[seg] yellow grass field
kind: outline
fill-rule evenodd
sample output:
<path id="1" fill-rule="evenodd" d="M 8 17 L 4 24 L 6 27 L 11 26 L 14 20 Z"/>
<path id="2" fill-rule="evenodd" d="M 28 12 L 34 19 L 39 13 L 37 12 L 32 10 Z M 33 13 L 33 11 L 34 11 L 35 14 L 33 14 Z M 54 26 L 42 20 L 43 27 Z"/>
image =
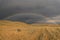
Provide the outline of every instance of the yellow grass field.
<path id="1" fill-rule="evenodd" d="M 0 40 L 60 40 L 60 25 L 52 24 L 28 24 L 21 22 L 16 22 L 3 20 L 0 20 Z"/>

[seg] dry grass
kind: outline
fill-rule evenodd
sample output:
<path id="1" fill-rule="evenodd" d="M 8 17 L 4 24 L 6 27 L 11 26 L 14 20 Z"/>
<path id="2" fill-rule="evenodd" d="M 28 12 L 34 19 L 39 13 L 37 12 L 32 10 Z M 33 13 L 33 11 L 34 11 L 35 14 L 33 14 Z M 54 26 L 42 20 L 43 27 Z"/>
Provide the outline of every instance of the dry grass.
<path id="1" fill-rule="evenodd" d="M 8 21 L 4 20 L 6 21 L 3 20 L 1 21 L 0 22 L 0 40 L 60 40 L 60 25 L 50 24 L 36 24 L 38 25 L 34 24 L 27 24 L 20 22 L 16 22 Z"/>

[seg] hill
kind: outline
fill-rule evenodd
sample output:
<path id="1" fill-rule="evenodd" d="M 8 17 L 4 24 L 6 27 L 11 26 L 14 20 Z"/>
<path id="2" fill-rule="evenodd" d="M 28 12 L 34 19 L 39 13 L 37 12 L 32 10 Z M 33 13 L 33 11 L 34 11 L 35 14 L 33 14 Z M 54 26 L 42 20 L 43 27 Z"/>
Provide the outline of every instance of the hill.
<path id="1" fill-rule="evenodd" d="M 27 24 L 23 22 L 18 22 L 14 21 L 13 23 L 13 21 L 1 20 L 0 21 L 0 40 L 60 40 L 60 25 L 52 24 Z"/>

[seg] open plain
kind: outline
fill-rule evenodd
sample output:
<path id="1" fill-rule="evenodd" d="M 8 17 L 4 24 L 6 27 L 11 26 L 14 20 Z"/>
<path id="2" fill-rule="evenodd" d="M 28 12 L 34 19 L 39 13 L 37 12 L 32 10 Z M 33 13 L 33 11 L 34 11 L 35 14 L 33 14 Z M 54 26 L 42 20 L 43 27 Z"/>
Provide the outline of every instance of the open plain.
<path id="1" fill-rule="evenodd" d="M 60 40 L 60 25 L 52 24 L 27 24 L 23 22 L 18 22 L 14 21 L 16 22 L 4 20 L 0 20 L 0 40 Z"/>

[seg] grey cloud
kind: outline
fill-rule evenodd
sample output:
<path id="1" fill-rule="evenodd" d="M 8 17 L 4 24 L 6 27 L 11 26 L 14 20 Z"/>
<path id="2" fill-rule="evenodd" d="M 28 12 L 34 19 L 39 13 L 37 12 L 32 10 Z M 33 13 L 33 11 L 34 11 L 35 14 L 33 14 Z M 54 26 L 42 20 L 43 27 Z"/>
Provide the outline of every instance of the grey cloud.
<path id="1" fill-rule="evenodd" d="M 32 23 L 53 23 L 53 24 L 57 24 L 58 22 L 60 22 L 60 21 L 57 20 L 55 20 L 56 19 L 56 17 L 55 18 L 53 17 L 53 18 L 46 17 L 40 14 L 40 15 L 35 13 L 22 13 L 22 14 L 20 13 L 4 18 L 4 20 L 12 20 L 12 21 L 22 21 L 22 22 L 29 23 L 29 24 L 32 24 Z M 54 18 L 54 19 L 53 19 Z"/>
<path id="2" fill-rule="evenodd" d="M 54 17 L 53 18 L 52 16 L 50 20 L 47 20 L 47 22 L 53 22 L 57 24 L 60 24 L 60 15 Z"/>
<path id="3" fill-rule="evenodd" d="M 20 21 L 28 23 L 35 23 L 39 21 L 42 22 L 40 21 L 45 21 L 46 20 L 43 16 L 36 14 L 31 14 L 33 13 L 27 14 L 29 13 L 25 14 L 27 13 L 24 14 L 25 13 L 14 15 L 3 19 L 7 20 L 18 21 Z"/>
<path id="4" fill-rule="evenodd" d="M 26 22 L 28 22 L 31 21 L 30 19 L 32 19 L 32 22 L 35 22 L 35 21 L 41 21 L 41 15 L 40 14 L 42 14 L 43 16 L 46 16 L 50 18 L 60 15 L 60 1 L 59 0 L 0 0 L 0 19 L 8 18 L 8 19 L 12 19 L 13 18 L 13 21 L 14 19 L 19 21 L 24 21 L 25 20 Z M 19 12 L 21 14 L 23 13 L 25 16 L 18 15 Z M 11 18 L 8 18 L 9 17 L 14 15 L 17 14 L 16 16 L 12 17 Z M 42 20 L 46 20 L 45 17 L 42 18 Z M 28 13 L 29 14 L 29 16 L 28 15 L 25 15 L 25 13 Z M 26 21 L 26 19 L 29 19 L 28 21 Z M 33 16 L 33 14 L 37 14 Z M 40 16 L 37 16 L 37 15 L 40 15 Z M 20 18 L 23 18 L 23 19 Z M 30 15 L 30 14 L 32 14 Z M 31 18 L 29 19 L 29 18 Z M 32 16 L 32 17 L 31 17 Z M 25 19 L 24 19 L 25 18 Z M 24 19 L 24 20 L 23 19 Z M 38 19 L 39 19 L 39 20 Z M 44 22 L 45 22 L 45 21 Z"/>
<path id="5" fill-rule="evenodd" d="M 51 18 L 55 19 L 60 19 L 60 15 L 57 16 Z"/>

